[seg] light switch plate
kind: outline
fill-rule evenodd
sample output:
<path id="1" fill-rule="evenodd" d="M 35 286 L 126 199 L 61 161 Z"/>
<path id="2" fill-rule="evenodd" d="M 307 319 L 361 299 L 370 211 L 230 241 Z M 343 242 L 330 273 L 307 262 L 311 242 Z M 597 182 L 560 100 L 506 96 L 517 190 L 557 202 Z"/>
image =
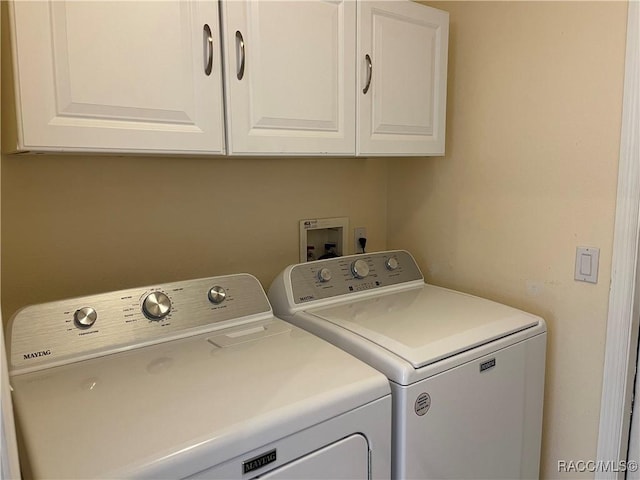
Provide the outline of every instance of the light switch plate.
<path id="1" fill-rule="evenodd" d="M 575 280 L 597 284 L 599 259 L 599 248 L 593 247 L 576 247 L 575 273 L 574 276 Z"/>

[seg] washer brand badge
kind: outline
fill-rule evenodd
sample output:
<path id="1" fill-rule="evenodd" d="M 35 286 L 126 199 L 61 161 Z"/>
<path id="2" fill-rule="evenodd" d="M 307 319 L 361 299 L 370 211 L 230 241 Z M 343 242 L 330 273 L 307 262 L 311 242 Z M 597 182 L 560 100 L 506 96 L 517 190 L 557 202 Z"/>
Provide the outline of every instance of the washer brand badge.
<path id="1" fill-rule="evenodd" d="M 305 296 L 299 297 L 299 299 L 301 302 L 305 302 L 310 301 L 314 299 L 314 296 L 312 295 L 309 295 Z"/>
<path id="2" fill-rule="evenodd" d="M 414 409 L 415 407 L 415 412 L 418 416 L 422 416 L 426 414 L 430 408 L 431 404 L 431 399 L 428 393 L 424 392 L 419 395 L 415 402 Z"/>
<path id="3" fill-rule="evenodd" d="M 494 358 L 480 364 L 480 372 L 483 372 L 496 366 L 496 362 L 495 358 Z"/>
<path id="4" fill-rule="evenodd" d="M 255 457 L 243 462 L 243 474 L 245 474 L 258 469 L 271 463 L 276 461 L 277 458 L 276 449 L 273 449 L 259 456 Z"/>
<path id="5" fill-rule="evenodd" d="M 23 356 L 24 360 L 28 360 L 46 356 L 51 355 L 51 350 L 47 349 L 47 350 L 40 351 L 23 354 Z"/>

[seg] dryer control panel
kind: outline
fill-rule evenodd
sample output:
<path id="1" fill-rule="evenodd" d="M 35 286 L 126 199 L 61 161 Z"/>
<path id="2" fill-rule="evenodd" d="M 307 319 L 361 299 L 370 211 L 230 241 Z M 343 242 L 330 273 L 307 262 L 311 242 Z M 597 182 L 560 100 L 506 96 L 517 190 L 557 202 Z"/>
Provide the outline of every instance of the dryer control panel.
<path id="1" fill-rule="evenodd" d="M 259 281 L 250 274 L 237 274 L 154 285 L 29 306 L 18 311 L 11 320 L 8 334 L 9 358 L 12 369 L 31 369 L 42 366 L 73 361 L 96 355 L 126 350 L 132 348 L 248 323 L 272 317 L 271 307 Z"/>
<path id="2" fill-rule="evenodd" d="M 362 254 L 304 263 L 296 265 L 291 270 L 290 278 L 294 302 L 298 304 L 385 287 L 416 281 L 424 281 L 422 274 L 413 257 L 407 251 L 389 251 L 367 254 Z"/>

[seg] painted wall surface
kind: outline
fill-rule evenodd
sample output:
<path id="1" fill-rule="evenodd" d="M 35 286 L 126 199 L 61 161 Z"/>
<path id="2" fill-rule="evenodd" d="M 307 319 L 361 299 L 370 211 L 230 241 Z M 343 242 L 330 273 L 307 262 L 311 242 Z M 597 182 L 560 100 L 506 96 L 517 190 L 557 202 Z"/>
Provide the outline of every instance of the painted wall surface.
<path id="1" fill-rule="evenodd" d="M 386 160 L 346 159 L 283 159 L 177 158 L 54 156 L 4 156 L 2 162 L 2 310 L 5 321 L 20 307 L 29 304 L 162 282 L 240 272 L 253 273 L 267 289 L 272 280 L 286 265 L 299 262 L 299 219 L 343 216 L 350 217 L 350 227 L 367 226 L 370 249 L 386 248 Z"/>
<path id="2" fill-rule="evenodd" d="M 626 2 L 428 2 L 451 13 L 446 157 L 433 159 L 401 159 L 389 164 L 388 247 L 412 250 L 421 265 L 428 282 L 484 296 L 544 316 L 549 327 L 541 478 L 573 478 L 581 475 L 558 473 L 558 460 L 595 460 L 596 451 L 609 289 L 621 117 L 626 21 Z M 597 285 L 574 281 L 575 246 L 600 247 L 600 271 Z"/>

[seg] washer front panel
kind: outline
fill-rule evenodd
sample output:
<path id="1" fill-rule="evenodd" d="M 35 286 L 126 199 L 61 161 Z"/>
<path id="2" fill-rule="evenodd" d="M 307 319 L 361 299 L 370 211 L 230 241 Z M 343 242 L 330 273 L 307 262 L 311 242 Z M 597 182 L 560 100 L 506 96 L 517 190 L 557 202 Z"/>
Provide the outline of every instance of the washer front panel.
<path id="1" fill-rule="evenodd" d="M 542 334 L 456 366 L 444 372 L 408 386 L 392 385 L 394 400 L 394 422 L 398 427 L 394 449 L 394 469 L 392 477 L 400 479 L 538 479 L 542 423 L 546 335 Z M 492 368 L 483 370 L 483 364 L 494 363 Z"/>
<path id="2" fill-rule="evenodd" d="M 291 271 L 291 281 L 293 300 L 295 304 L 304 304 L 315 301 L 367 291 L 424 279 L 415 261 L 407 251 L 391 251 L 361 255 L 343 257 L 295 265 Z"/>
<path id="3" fill-rule="evenodd" d="M 258 316 L 271 316 L 271 307 L 258 280 L 249 274 L 236 274 L 143 287 L 25 307 L 14 316 L 10 325 L 9 346 L 9 359 L 13 370 L 38 368 L 98 355 L 202 332 L 214 330 L 252 321 Z M 153 295 L 168 299 L 169 312 L 157 319 L 145 312 L 145 300 Z M 225 291 L 224 301 L 213 303 L 208 296 L 211 289 Z M 88 327 L 77 319 L 84 320 L 88 308 L 96 313 L 95 320 Z"/>

